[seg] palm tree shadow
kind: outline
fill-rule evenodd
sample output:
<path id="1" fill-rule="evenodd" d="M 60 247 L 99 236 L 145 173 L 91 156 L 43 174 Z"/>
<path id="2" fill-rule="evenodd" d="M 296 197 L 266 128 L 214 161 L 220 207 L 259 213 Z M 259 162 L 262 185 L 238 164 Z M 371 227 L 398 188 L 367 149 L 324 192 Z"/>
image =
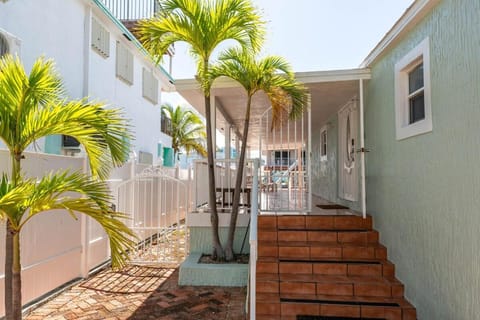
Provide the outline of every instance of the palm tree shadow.
<path id="1" fill-rule="evenodd" d="M 125 294 L 152 293 L 174 273 L 175 269 L 176 268 L 144 266 L 130 265 L 119 271 L 107 270 L 89 279 L 80 285 L 80 287 L 100 292 L 111 294 Z"/>

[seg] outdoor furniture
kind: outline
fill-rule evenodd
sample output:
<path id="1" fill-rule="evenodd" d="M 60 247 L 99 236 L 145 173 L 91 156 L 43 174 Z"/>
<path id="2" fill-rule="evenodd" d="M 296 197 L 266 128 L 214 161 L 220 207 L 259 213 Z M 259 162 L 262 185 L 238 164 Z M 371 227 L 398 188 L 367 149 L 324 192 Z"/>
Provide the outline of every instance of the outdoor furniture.
<path id="1" fill-rule="evenodd" d="M 220 192 L 222 193 L 220 202 L 217 202 L 217 204 L 221 204 L 223 206 L 228 205 L 232 205 L 232 202 L 229 202 L 228 199 L 232 199 L 233 200 L 235 189 L 236 188 L 216 188 L 216 192 Z M 246 198 L 242 197 L 244 201 L 239 204 L 245 206 L 250 207 L 251 205 L 251 188 L 241 188 L 241 193 L 243 193 Z M 227 194 L 229 194 L 229 196 L 227 199 Z M 246 204 L 245 202 L 246 199 Z"/>

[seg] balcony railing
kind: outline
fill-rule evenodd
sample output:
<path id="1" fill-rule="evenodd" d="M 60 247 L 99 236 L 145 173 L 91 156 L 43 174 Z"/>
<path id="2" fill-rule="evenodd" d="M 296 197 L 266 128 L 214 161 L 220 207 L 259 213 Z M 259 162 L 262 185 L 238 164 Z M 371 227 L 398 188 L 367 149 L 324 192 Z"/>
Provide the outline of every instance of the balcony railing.
<path id="1" fill-rule="evenodd" d="M 154 16 L 160 9 L 160 6 L 158 0 L 101 0 L 103 4 L 107 7 L 116 18 L 120 20 L 136 20 L 150 18 Z"/>

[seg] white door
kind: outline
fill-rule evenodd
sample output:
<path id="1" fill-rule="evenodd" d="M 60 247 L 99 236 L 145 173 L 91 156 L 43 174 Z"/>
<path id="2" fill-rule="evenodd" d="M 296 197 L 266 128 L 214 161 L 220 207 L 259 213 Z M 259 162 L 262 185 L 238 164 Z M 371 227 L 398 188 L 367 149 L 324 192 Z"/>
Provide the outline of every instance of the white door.
<path id="1" fill-rule="evenodd" d="M 339 197 L 351 201 L 357 201 L 358 197 L 358 173 L 360 161 L 359 157 L 357 157 L 356 149 L 358 148 L 358 110 L 356 100 L 352 100 L 345 105 L 339 112 L 338 116 L 339 122 L 339 141 L 338 145 L 339 149 Z"/>

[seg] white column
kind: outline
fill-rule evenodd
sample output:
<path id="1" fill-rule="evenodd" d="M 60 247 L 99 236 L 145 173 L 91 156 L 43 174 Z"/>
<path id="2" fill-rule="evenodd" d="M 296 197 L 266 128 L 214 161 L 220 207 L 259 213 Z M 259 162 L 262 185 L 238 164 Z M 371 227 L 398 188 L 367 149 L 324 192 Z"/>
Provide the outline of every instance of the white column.
<path id="1" fill-rule="evenodd" d="M 228 123 L 225 127 L 224 135 L 225 141 L 225 159 L 231 159 L 231 136 L 232 126 L 229 124 Z"/>
<path id="2" fill-rule="evenodd" d="M 212 129 L 211 127 L 212 141 L 213 149 L 214 159 L 216 159 L 216 131 L 217 127 L 216 120 L 216 100 L 215 96 L 212 95 L 210 98 L 211 104 L 211 119 Z"/>
<path id="3" fill-rule="evenodd" d="M 236 157 L 237 159 L 239 158 L 240 150 L 240 138 L 237 134 L 235 140 Z"/>

